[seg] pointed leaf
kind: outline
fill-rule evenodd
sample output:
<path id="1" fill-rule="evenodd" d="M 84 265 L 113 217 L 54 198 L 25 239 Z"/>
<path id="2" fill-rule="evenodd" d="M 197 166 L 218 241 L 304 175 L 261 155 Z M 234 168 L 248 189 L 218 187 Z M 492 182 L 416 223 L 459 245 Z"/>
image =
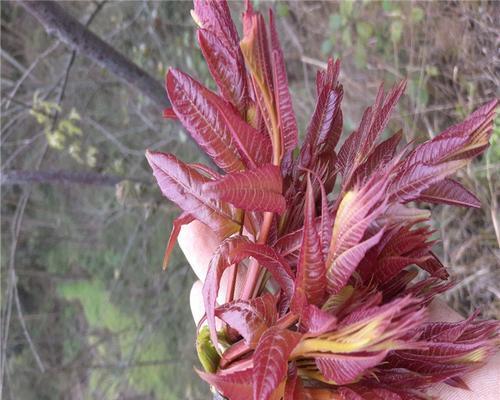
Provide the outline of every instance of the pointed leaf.
<path id="1" fill-rule="evenodd" d="M 417 163 L 436 164 L 454 160 L 465 159 L 469 159 L 481 153 L 489 145 L 488 142 L 492 132 L 493 121 L 498 104 L 498 100 L 494 100 L 481 107 L 473 113 L 464 121 L 447 129 L 432 139 L 416 147 L 406 160 L 406 165 L 411 165 Z"/>
<path id="2" fill-rule="evenodd" d="M 223 395 L 229 399 L 248 400 L 252 400 L 252 378 L 253 372 L 252 368 L 242 370 L 238 370 L 233 372 L 221 374 L 213 374 L 204 372 L 197 370 L 196 371 L 201 378 L 214 387 Z"/>
<path id="3" fill-rule="evenodd" d="M 201 29 L 198 32 L 198 41 L 204 57 L 206 61 L 211 74 L 219 89 L 225 99 L 236 107 L 241 115 L 245 115 L 246 108 L 248 100 L 248 92 L 245 68 L 242 55 L 239 47 L 228 48 L 216 35 L 209 31 Z"/>
<path id="4" fill-rule="evenodd" d="M 357 188 L 345 194 L 340 203 L 336 215 L 328 257 L 326 262 L 328 287 L 329 293 L 337 293 L 346 283 L 367 251 L 378 242 L 382 234 L 383 230 L 360 243 L 370 224 L 387 208 L 383 198 L 387 184 L 387 176 L 375 175 L 361 188 Z"/>
<path id="5" fill-rule="evenodd" d="M 480 200 L 471 192 L 465 188 L 459 183 L 452 179 L 445 179 L 442 181 L 434 184 L 420 194 L 417 200 L 433 203 L 440 203 L 458 206 L 480 208 L 481 206 Z"/>
<path id="6" fill-rule="evenodd" d="M 295 284 L 295 289 L 303 292 L 310 304 L 321 305 L 325 295 L 326 285 L 325 272 L 325 266 L 320 238 L 316 229 L 315 222 L 315 208 L 312 185 L 309 176 L 307 176 L 307 188 L 305 197 L 304 218 L 304 225 L 301 249 L 298 261 Z"/>
<path id="7" fill-rule="evenodd" d="M 193 18 L 200 27 L 213 33 L 217 38 L 223 42 L 226 47 L 230 49 L 238 47 L 239 38 L 237 30 L 231 16 L 230 10 L 226 1 L 216 0 L 193 0 L 194 8 L 192 14 Z"/>
<path id="8" fill-rule="evenodd" d="M 271 326 L 276 322 L 276 298 L 267 292 L 265 295 L 247 301 L 239 300 L 228 303 L 216 309 L 215 314 L 217 316 L 242 335 L 245 341 L 250 348 L 255 348 L 262 334 Z"/>
<path id="9" fill-rule="evenodd" d="M 336 258 L 328 270 L 327 274 L 329 293 L 338 293 L 347 283 L 352 274 L 369 249 L 375 245 L 379 241 L 383 234 L 383 229 L 376 234 L 346 251 Z"/>
<path id="10" fill-rule="evenodd" d="M 317 307 L 313 305 L 309 305 L 303 313 L 301 322 L 305 329 L 308 335 L 320 335 L 334 329 L 337 323 L 337 318 L 332 314 L 322 310 Z"/>
<path id="11" fill-rule="evenodd" d="M 209 265 L 207 275 L 202 290 L 207 321 L 211 334 L 211 338 L 216 347 L 218 342 L 215 326 L 215 309 L 220 280 L 224 271 L 233 264 L 237 264 L 245 258 L 252 257 L 258 261 L 263 267 L 267 269 L 290 300 L 294 289 L 293 276 L 288 263 L 271 248 L 267 246 L 250 242 L 245 236 L 233 236 L 223 241 L 216 251 Z"/>
<path id="12" fill-rule="evenodd" d="M 284 212 L 286 207 L 286 202 L 282 194 L 282 181 L 280 169 L 272 164 L 267 164 L 257 169 L 229 174 L 216 181 L 208 183 L 203 188 L 206 194 L 213 198 L 226 201 L 242 209 L 253 211 L 269 211 L 276 212 L 280 214 Z"/>
<path id="13" fill-rule="evenodd" d="M 350 174 L 357 169 L 373 151 L 376 141 L 387 125 L 392 111 L 405 89 L 406 85 L 406 81 L 402 81 L 391 89 L 388 94 L 384 96 L 383 86 L 380 87 L 375 103 L 372 107 L 367 108 L 363 115 L 362 120 L 357 130 L 347 138 L 339 152 L 337 165 L 341 173 L 346 179 L 344 183 L 345 186 L 350 186 Z"/>
<path id="14" fill-rule="evenodd" d="M 250 73 L 251 77 L 256 101 L 268 132 L 273 140 L 273 146 L 279 145 L 279 143 L 275 143 L 276 137 L 277 124 L 273 96 L 274 90 L 272 74 L 272 66 L 266 27 L 263 16 L 259 13 L 255 13 L 249 3 L 247 3 L 247 9 L 243 16 L 244 36 L 240 43 L 240 47 L 245 60 L 246 65 Z"/>
<path id="15" fill-rule="evenodd" d="M 337 128 L 338 121 L 342 119 L 340 109 L 340 105 L 343 94 L 342 87 L 330 90 L 328 86 L 320 94 L 317 101 L 316 107 L 308 127 L 305 140 L 300 152 L 300 166 L 308 168 L 313 168 L 313 163 L 317 152 L 327 142 L 331 151 L 335 147 L 340 137 L 341 129 Z"/>
<path id="16" fill-rule="evenodd" d="M 287 299 L 291 300 L 294 290 L 294 285 L 293 274 L 287 261 L 274 250 L 274 248 L 264 245 L 248 242 L 246 243 L 242 243 L 238 250 L 238 254 L 236 258 L 237 262 L 241 261 L 244 258 L 251 257 L 257 260 L 262 266 L 268 270 L 271 275 L 283 291 Z"/>
<path id="17" fill-rule="evenodd" d="M 162 192 L 165 196 L 175 203 L 184 211 L 207 225 L 215 232 L 224 236 L 229 235 L 239 230 L 240 224 L 238 213 L 231 205 L 223 202 L 208 199 L 202 190 L 202 186 L 210 180 L 191 167 L 176 158 L 172 155 L 164 153 L 147 151 L 146 156 Z"/>
<path id="18" fill-rule="evenodd" d="M 339 385 L 343 385 L 355 382 L 366 371 L 382 362 L 387 355 L 387 351 L 381 351 L 373 353 L 364 353 L 348 355 L 340 354 L 316 358 L 316 364 L 321 372 L 327 379 L 332 381 Z"/>
<path id="19" fill-rule="evenodd" d="M 288 364 L 288 357 L 301 338 L 300 334 L 289 330 L 285 330 L 278 327 L 272 327 L 261 338 L 253 356 L 253 400 L 266 400 L 271 398 L 278 387 L 286 377 Z"/>
<path id="20" fill-rule="evenodd" d="M 269 137 L 261 134 L 232 110 L 228 105 L 217 99 L 216 103 L 219 111 L 221 112 L 230 131 L 243 161 L 246 167 L 250 169 L 254 169 L 264 164 L 272 162 L 272 145 Z"/>
<path id="21" fill-rule="evenodd" d="M 394 156 L 398 145 L 402 138 L 402 132 L 401 130 L 375 147 L 372 153 L 362 165 L 360 165 L 353 175 L 352 180 L 353 183 L 362 182 L 369 178 L 374 171 L 382 169 Z"/>
<path id="22" fill-rule="evenodd" d="M 271 9 L 269 16 L 270 20 L 270 25 L 271 47 L 273 80 L 274 84 L 274 95 L 281 139 L 282 155 L 291 151 L 297 146 L 298 140 L 298 129 L 289 88 L 286 70 L 285 63 L 276 28 L 274 15 Z"/>
<path id="23" fill-rule="evenodd" d="M 398 202 L 405 203 L 417 199 L 421 193 L 429 188 L 436 183 L 455 172 L 459 169 L 466 165 L 466 161 L 462 160 L 456 160 L 434 165 L 416 163 L 408 167 L 400 167 L 388 189 L 389 202 Z"/>
<path id="24" fill-rule="evenodd" d="M 289 367 L 287 380 L 286 383 L 284 396 L 283 400 L 303 400 L 305 395 L 302 380 L 297 373 L 297 369 L 294 363 L 291 363 Z"/>
<path id="25" fill-rule="evenodd" d="M 198 82 L 185 73 L 171 68 L 167 74 L 166 81 L 167 92 L 173 108 L 178 118 L 201 148 L 210 156 L 219 167 L 228 172 L 238 171 L 244 169 L 240 156 L 230 132 L 221 114 L 211 99 L 216 96 Z"/>
<path id="26" fill-rule="evenodd" d="M 173 221 L 173 226 L 166 248 L 163 260 L 162 266 L 165 271 L 167 268 L 170 256 L 179 234 L 182 226 L 188 224 L 195 219 L 188 213 L 183 213 Z"/>

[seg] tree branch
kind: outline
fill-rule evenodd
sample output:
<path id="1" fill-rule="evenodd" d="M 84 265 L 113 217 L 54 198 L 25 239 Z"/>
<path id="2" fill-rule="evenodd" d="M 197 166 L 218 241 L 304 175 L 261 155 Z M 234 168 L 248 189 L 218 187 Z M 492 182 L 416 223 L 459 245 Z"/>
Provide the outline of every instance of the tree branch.
<path id="1" fill-rule="evenodd" d="M 0 174 L 0 181 L 1 185 L 8 185 L 33 183 L 68 184 L 78 184 L 102 186 L 113 186 L 126 179 L 134 182 L 149 183 L 145 181 L 144 182 L 136 179 L 127 179 L 127 178 L 114 175 L 108 175 L 91 172 L 54 171 L 41 171 L 12 170 L 8 171 L 2 171 Z"/>
<path id="2" fill-rule="evenodd" d="M 162 84 L 110 45 L 101 39 L 83 25 L 75 18 L 65 11 L 61 5 L 54 1 L 40 1 L 20 0 L 21 5 L 41 23 L 49 34 L 53 35 L 75 50 L 84 55 L 115 75 L 126 83 L 137 89 L 150 99 L 160 110 L 169 105 L 165 90 Z"/>

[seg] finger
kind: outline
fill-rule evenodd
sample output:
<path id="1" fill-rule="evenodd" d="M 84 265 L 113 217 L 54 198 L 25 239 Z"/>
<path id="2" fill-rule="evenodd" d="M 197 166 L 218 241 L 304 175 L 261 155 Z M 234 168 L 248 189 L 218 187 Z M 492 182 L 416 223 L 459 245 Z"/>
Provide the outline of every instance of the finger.
<path id="1" fill-rule="evenodd" d="M 469 391 L 463 389 L 452 387 L 443 383 L 432 386 L 429 390 L 428 393 L 442 400 L 495 400 L 499 398 L 500 388 L 500 354 L 497 354 L 491 358 L 485 366 L 462 377 L 464 381 L 471 390 Z M 436 299 L 429 305 L 430 313 L 430 321 L 437 321 L 456 322 L 464 319 L 462 316 L 453 310 L 442 300 Z"/>
<path id="2" fill-rule="evenodd" d="M 430 316 L 430 321 L 435 322 L 441 321 L 448 322 L 457 322 L 464 319 L 461 315 L 449 307 L 443 300 L 439 299 L 435 299 L 429 306 Z"/>
<path id="3" fill-rule="evenodd" d="M 197 279 L 192 286 L 190 293 L 190 306 L 193 318 L 196 325 L 198 325 L 205 313 L 203 304 L 202 289 L 203 285 L 201 281 Z"/>
<path id="4" fill-rule="evenodd" d="M 207 272 L 209 263 L 214 252 L 220 243 L 220 239 L 208 226 L 196 220 L 181 228 L 178 238 L 178 243 L 192 269 L 200 280 L 204 282 Z"/>
<path id="5" fill-rule="evenodd" d="M 428 393 L 435 396 L 439 399 L 446 400 L 498 400 L 500 392 L 500 353 L 496 353 L 488 362 L 485 366 L 462 377 L 464 381 L 470 389 L 470 391 L 458 388 L 452 387 L 442 383 L 434 386 L 429 389 Z"/>

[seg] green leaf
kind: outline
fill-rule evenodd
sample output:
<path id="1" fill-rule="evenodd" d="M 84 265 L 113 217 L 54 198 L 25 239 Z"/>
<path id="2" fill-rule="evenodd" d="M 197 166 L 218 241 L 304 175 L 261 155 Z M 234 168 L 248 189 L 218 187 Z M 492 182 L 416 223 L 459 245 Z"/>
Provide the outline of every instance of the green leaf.
<path id="1" fill-rule="evenodd" d="M 333 42 L 329 39 L 327 39 L 323 41 L 321 45 L 321 52 L 326 55 L 327 54 L 328 54 L 332 51 L 333 47 Z"/>
<path id="2" fill-rule="evenodd" d="M 345 29 L 342 33 L 342 43 L 346 46 L 351 46 L 352 44 L 352 40 L 351 33 L 350 29 Z"/>
<path id="3" fill-rule="evenodd" d="M 390 0 L 383 0 L 382 3 L 382 7 L 384 11 L 389 12 L 393 10 L 394 8 L 394 3 Z"/>
<path id="4" fill-rule="evenodd" d="M 437 67 L 429 65 L 430 66 L 426 66 L 425 71 L 426 69 L 426 74 L 431 77 L 434 77 L 439 75 L 439 71 Z"/>
<path id="5" fill-rule="evenodd" d="M 401 39 L 403 30 L 403 25 L 401 21 L 400 20 L 396 20 L 391 23 L 390 28 L 390 33 L 391 41 L 398 44 Z"/>
<path id="6" fill-rule="evenodd" d="M 276 9 L 278 16 L 283 17 L 287 17 L 289 14 L 289 10 L 288 5 L 284 2 L 278 2 L 276 6 Z"/>
<path id="7" fill-rule="evenodd" d="M 411 11 L 411 19 L 413 23 L 418 23 L 423 20 L 423 19 L 425 15 L 423 9 L 420 7 L 413 7 Z"/>
<path id="8" fill-rule="evenodd" d="M 358 68 L 362 68 L 366 65 L 367 61 L 367 57 L 366 50 L 363 44 L 359 42 L 356 45 L 354 57 L 355 63 Z"/>
<path id="9" fill-rule="evenodd" d="M 214 373 L 217 369 L 220 361 L 220 357 L 215 348 L 210 338 L 210 332 L 208 326 L 204 326 L 200 331 L 197 338 L 196 343 L 196 348 L 198 357 L 203 367 L 206 372 Z"/>
<path id="10" fill-rule="evenodd" d="M 332 30 L 335 31 L 341 28 L 343 24 L 343 20 L 341 15 L 337 14 L 331 14 L 329 20 L 329 25 Z"/>
<path id="11" fill-rule="evenodd" d="M 369 39 L 372 35 L 373 33 L 373 29 L 372 25 L 368 23 L 363 21 L 360 21 L 356 23 L 356 30 L 358 35 L 361 39 L 365 41 Z"/>
<path id="12" fill-rule="evenodd" d="M 354 1 L 350 0 L 342 0 L 340 3 L 340 14 L 345 18 L 349 17 L 352 14 Z"/>

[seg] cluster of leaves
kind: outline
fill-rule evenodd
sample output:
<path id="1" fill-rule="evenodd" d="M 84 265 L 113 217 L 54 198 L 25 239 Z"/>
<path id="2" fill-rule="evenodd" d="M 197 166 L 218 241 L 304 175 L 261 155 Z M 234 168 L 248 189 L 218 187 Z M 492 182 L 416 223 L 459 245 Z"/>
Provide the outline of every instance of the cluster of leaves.
<path id="1" fill-rule="evenodd" d="M 432 251 L 434 233 L 428 225 L 429 213 L 408 204 L 415 201 L 479 207 L 479 200 L 450 176 L 487 148 L 498 101 L 487 103 L 463 121 L 417 147 L 400 146 L 401 131 L 383 141 L 379 139 L 406 84 L 401 82 L 386 93 L 381 86 L 373 106 L 366 109 L 359 126 L 336 151 L 342 131 L 342 85 L 338 82 L 340 63 L 330 58 L 327 69 L 317 72 L 317 103 L 300 150 L 295 151 L 298 143 L 297 127 L 273 13 L 269 12 L 269 23 L 247 3 L 243 18 L 243 37 L 241 42 L 225 1 L 195 0 L 192 15 L 199 26 L 197 39 L 219 91 L 212 92 L 186 73 L 170 68 L 165 85 L 173 108 L 165 110 L 165 117 L 179 120 L 219 169 L 196 164 L 186 164 L 170 154 L 147 151 L 147 157 L 163 194 L 184 211 L 176 220 L 166 251 L 165 264 L 182 225 L 198 220 L 212 229 L 222 240 L 210 263 L 203 289 L 208 332 L 202 328 L 197 346 L 205 371 L 198 374 L 229 399 L 421 399 L 425 388 L 437 381 L 464 387 L 460 375 L 482 365 L 497 344 L 499 325 L 493 321 L 479 322 L 475 315 L 459 323 L 430 322 L 426 308 L 435 296 L 449 288 L 447 271 Z M 225 304 L 216 304 L 222 274 L 229 269 L 230 275 Z M 245 276 L 242 291 L 235 291 L 236 274 Z M 418 269 L 425 271 L 423 278 L 417 279 Z M 217 330 L 216 319 L 222 320 L 222 329 Z"/>
<path id="2" fill-rule="evenodd" d="M 75 108 L 72 108 L 68 114 L 59 119 L 56 126 L 54 126 L 55 115 L 59 115 L 62 111 L 61 107 L 57 103 L 44 100 L 40 98 L 38 92 L 35 92 L 33 98 L 33 106 L 30 113 L 43 128 L 49 146 L 57 150 L 64 150 L 66 147 L 70 156 L 80 164 L 86 164 L 93 168 L 96 164 L 97 150 L 94 146 L 88 146 L 84 155 L 82 148 L 82 131 L 78 124 L 81 118 Z"/>

